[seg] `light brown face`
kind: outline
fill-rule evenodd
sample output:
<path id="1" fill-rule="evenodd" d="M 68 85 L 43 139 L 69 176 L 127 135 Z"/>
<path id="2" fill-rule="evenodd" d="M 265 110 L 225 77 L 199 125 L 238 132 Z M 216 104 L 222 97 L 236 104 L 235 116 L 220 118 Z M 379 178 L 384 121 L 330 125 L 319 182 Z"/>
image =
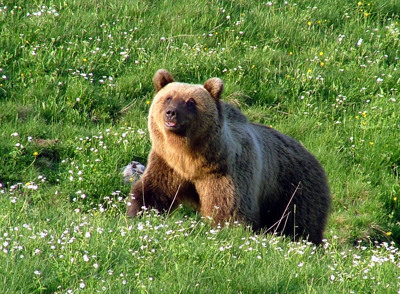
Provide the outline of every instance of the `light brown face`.
<path id="1" fill-rule="evenodd" d="M 196 105 L 196 101 L 191 97 L 186 99 L 182 98 L 173 98 L 172 96 L 168 96 L 164 101 L 164 108 L 165 106 L 164 114 L 164 118 L 165 126 L 166 130 L 179 134 L 184 135 L 187 128 L 187 124 L 196 117 L 197 110 Z"/>
<path id="2" fill-rule="evenodd" d="M 149 128 L 153 139 L 162 134 L 167 136 L 171 135 L 177 138 L 187 138 L 195 141 L 205 139 L 211 132 L 215 132 L 216 128 L 220 127 L 221 117 L 220 108 L 221 110 L 220 97 L 224 87 L 222 80 L 215 78 L 208 79 L 203 86 L 175 82 L 170 73 L 164 69 L 160 69 L 156 73 L 153 79 L 156 92 L 153 102 L 150 109 L 149 124 Z"/>
<path id="3" fill-rule="evenodd" d="M 154 99 L 152 107 L 151 114 L 156 122 L 158 127 L 166 133 L 171 133 L 180 136 L 198 137 L 205 132 L 219 119 L 217 105 L 220 101 L 215 101 L 208 91 L 201 86 L 178 83 L 173 82 L 167 85 L 157 93 Z"/>

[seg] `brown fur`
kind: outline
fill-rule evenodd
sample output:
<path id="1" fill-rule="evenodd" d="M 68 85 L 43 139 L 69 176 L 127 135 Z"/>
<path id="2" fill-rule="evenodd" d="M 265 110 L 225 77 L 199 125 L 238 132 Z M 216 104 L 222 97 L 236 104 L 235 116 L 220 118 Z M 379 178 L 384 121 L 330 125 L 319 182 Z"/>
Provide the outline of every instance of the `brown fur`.
<path id="1" fill-rule="evenodd" d="M 140 181 L 132 187 L 132 198 L 128 205 L 128 216 L 136 216 L 143 206 L 150 206 L 162 211 L 168 210 L 180 203 L 188 201 L 204 216 L 212 218 L 215 223 L 238 219 L 251 224 L 255 230 L 264 229 L 285 234 L 297 238 L 302 235 L 317 244 L 321 242 L 330 203 L 329 189 L 323 169 L 315 158 L 295 140 L 263 125 L 250 123 L 240 111 L 220 100 L 223 89 L 223 81 L 217 78 L 208 79 L 203 86 L 177 83 L 166 70 L 160 70 L 153 76 L 156 93 L 149 113 L 149 128 L 152 145 L 147 168 Z"/>

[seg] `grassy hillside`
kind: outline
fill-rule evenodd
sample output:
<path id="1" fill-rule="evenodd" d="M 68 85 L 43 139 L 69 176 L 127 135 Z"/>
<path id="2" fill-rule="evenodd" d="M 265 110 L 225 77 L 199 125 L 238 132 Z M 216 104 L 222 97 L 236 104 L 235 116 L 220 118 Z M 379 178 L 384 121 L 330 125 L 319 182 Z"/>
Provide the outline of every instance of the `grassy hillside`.
<path id="1" fill-rule="evenodd" d="M 400 287 L 398 250 L 391 241 L 400 242 L 400 94 L 400 3 L 394 0 L 348 1 L 194 1 L 94 1 L 0 1 L 0 264 L 5 265 L 0 271 L 3 281 L 0 292 L 29 292 L 106 291 L 169 292 L 210 292 L 213 288 L 222 293 L 277 292 L 315 293 L 326 292 L 397 292 Z M 251 120 L 269 125 L 301 141 L 321 162 L 327 172 L 332 192 L 333 206 L 326 233 L 325 249 L 265 236 L 257 236 L 239 226 L 222 230 L 211 228 L 195 213 L 182 209 L 167 218 L 150 214 L 141 219 L 126 219 L 124 200 L 130 188 L 122 182 L 121 169 L 133 159 L 145 163 L 150 147 L 147 128 L 147 115 L 153 93 L 152 76 L 158 68 L 167 68 L 179 82 L 201 83 L 215 75 L 225 81 L 224 99 L 238 106 Z"/>

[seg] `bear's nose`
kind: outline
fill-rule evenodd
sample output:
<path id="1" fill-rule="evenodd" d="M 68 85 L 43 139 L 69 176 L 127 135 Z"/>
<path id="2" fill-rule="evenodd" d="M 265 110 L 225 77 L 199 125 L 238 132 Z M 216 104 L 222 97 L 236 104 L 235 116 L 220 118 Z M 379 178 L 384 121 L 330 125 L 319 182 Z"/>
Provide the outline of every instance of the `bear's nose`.
<path id="1" fill-rule="evenodd" d="M 165 118 L 169 120 L 175 119 L 176 117 L 176 111 L 173 109 L 170 108 L 166 110 L 165 114 Z"/>

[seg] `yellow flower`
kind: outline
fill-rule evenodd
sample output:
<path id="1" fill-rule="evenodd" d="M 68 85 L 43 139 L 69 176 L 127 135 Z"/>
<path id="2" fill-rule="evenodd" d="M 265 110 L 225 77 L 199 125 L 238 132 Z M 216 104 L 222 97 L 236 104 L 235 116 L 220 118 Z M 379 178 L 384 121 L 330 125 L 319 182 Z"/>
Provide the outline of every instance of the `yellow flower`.
<path id="1" fill-rule="evenodd" d="M 317 23 L 320 24 L 323 22 L 320 20 L 318 20 Z"/>
<path id="2" fill-rule="evenodd" d="M 324 66 L 324 62 L 320 62 L 320 66 L 323 67 Z"/>
<path id="3" fill-rule="evenodd" d="M 388 231 L 390 232 L 386 232 L 387 237 L 388 236 L 392 235 L 392 232 Z"/>
<path id="4" fill-rule="evenodd" d="M 367 17 L 372 13 L 369 13 L 365 12 L 364 15 L 366 17 Z"/>
<path id="5" fill-rule="evenodd" d="M 293 52 L 290 51 L 289 54 L 291 57 L 293 54 Z"/>
<path id="6" fill-rule="evenodd" d="M 358 114 L 356 117 L 355 115 L 355 119 L 359 119 L 359 118 Z"/>
<path id="7" fill-rule="evenodd" d="M 290 77 L 290 75 L 286 75 L 286 78 L 289 79 Z"/>
<path id="8" fill-rule="evenodd" d="M 40 154 L 36 151 L 34 152 L 33 153 L 34 156 L 38 156 Z"/>
<path id="9" fill-rule="evenodd" d="M 324 53 L 321 51 L 319 53 L 320 56 L 323 56 Z"/>
<path id="10" fill-rule="evenodd" d="M 372 146 L 374 145 L 374 142 L 373 143 L 372 141 L 368 143 Z"/>
<path id="11" fill-rule="evenodd" d="M 148 101 L 147 99 L 146 104 L 149 105 L 150 103 L 149 99 Z"/>
<path id="12" fill-rule="evenodd" d="M 83 62 L 87 62 L 87 59 L 85 58 L 84 57 Z"/>
<path id="13" fill-rule="evenodd" d="M 307 25 L 310 26 L 312 25 L 312 22 L 310 21 L 308 21 Z"/>
<path id="14" fill-rule="evenodd" d="M 307 69 L 309 70 L 306 72 L 310 74 L 312 71 L 311 69 Z"/>
<path id="15" fill-rule="evenodd" d="M 362 1 L 358 2 L 358 6 L 362 6 L 364 4 L 361 2 Z"/>
<path id="16" fill-rule="evenodd" d="M 28 182 L 24 185 L 29 186 L 30 184 L 30 182 Z"/>
<path id="17" fill-rule="evenodd" d="M 362 122 L 362 125 L 365 126 L 366 126 L 367 122 Z"/>
<path id="18" fill-rule="evenodd" d="M 255 67 L 254 63 L 251 67 L 253 70 Z"/>
<path id="19" fill-rule="evenodd" d="M 367 116 L 367 112 L 365 111 L 364 112 L 363 110 L 362 115 L 364 118 Z"/>
<path id="20" fill-rule="evenodd" d="M 393 201 L 397 201 L 397 197 L 393 197 Z"/>

